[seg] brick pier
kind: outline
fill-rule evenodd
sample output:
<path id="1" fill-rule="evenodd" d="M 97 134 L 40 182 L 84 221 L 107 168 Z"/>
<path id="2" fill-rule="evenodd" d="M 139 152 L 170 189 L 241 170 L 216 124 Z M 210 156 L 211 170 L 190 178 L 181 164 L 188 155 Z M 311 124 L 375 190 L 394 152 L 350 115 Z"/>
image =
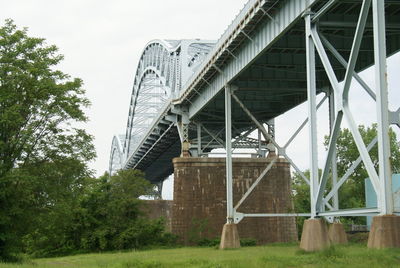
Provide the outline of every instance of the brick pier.
<path id="1" fill-rule="evenodd" d="M 189 158 L 173 158 L 174 168 L 174 198 L 172 210 L 172 232 L 180 236 L 184 244 L 192 244 L 197 240 L 204 238 L 220 238 L 223 225 L 226 221 L 226 196 L 225 173 L 225 158 Z M 290 212 L 293 206 L 290 196 L 290 170 L 289 165 L 284 159 L 279 159 L 243 204 L 237 210 L 244 213 L 279 213 Z M 252 238 L 257 240 L 259 244 L 275 242 L 282 242 L 297 241 L 297 232 L 294 217 L 272 217 L 268 218 L 245 218 L 238 225 L 239 238 Z M 233 158 L 233 189 L 234 205 L 241 197 L 268 164 L 268 158 Z"/>

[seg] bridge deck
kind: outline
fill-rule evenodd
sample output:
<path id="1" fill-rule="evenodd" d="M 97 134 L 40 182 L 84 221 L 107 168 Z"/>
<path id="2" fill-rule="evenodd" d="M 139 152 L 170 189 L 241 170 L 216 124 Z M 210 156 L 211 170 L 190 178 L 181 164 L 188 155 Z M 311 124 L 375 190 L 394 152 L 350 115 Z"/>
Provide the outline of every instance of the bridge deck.
<path id="1" fill-rule="evenodd" d="M 267 1 L 254 14 L 252 18 L 230 43 L 225 50 L 203 74 L 208 83 L 200 79 L 197 85 L 192 85 L 202 96 L 191 93 L 191 87 L 182 95 L 181 103 L 189 105 L 191 119 L 196 121 L 205 122 L 211 130 L 215 125 L 218 129 L 224 122 L 224 103 L 223 86 L 228 83 L 238 86 L 239 90 L 236 93 L 246 106 L 261 121 L 266 121 L 280 115 L 305 101 L 307 96 L 306 89 L 305 27 L 301 16 L 303 12 L 301 1 Z M 349 56 L 361 5 L 361 1 L 340 1 L 325 15 L 321 18 L 319 31 L 341 54 L 346 60 Z M 400 1 L 386 1 L 387 37 L 387 54 L 392 55 L 400 49 Z M 372 65 L 374 60 L 371 22 L 367 26 L 364 36 L 356 68 L 358 72 Z M 252 124 L 237 104 L 233 103 L 232 120 L 238 129 L 244 129 Z M 319 58 L 317 56 L 317 87 L 320 91 L 329 86 L 329 82 Z M 328 54 L 339 82 L 344 78 L 345 69 L 332 55 Z M 314 1 L 313 9 L 317 10 L 328 1 Z M 268 38 L 276 28 L 281 29 L 275 38 Z M 274 16 L 275 22 L 263 13 L 269 9 L 270 16 Z"/>
<path id="2" fill-rule="evenodd" d="M 218 132 L 224 125 L 224 101 L 223 88 L 228 83 L 238 87 L 236 94 L 259 121 L 265 122 L 282 114 L 305 101 L 307 97 L 306 84 L 305 30 L 302 15 L 310 3 L 311 10 L 318 10 L 329 1 L 325 0 L 291 0 L 284 1 L 270 0 L 264 1 L 250 0 L 241 12 L 218 41 L 198 70 L 182 88 L 180 96 L 172 101 L 172 105 L 188 106 L 190 120 L 201 122 L 208 129 Z M 347 59 L 350 52 L 361 5 L 361 1 L 351 0 L 340 0 L 320 19 L 319 32 Z M 154 182 L 164 179 L 173 170 L 171 159 L 179 155 L 180 143 L 176 128 L 171 126 L 172 122 L 166 121 L 164 115 L 171 111 L 167 110 L 153 124 L 160 126 L 164 124 L 164 133 L 145 158 L 127 161 L 127 167 L 136 166 L 145 171 L 149 179 Z M 387 54 L 392 55 L 400 49 L 400 1 L 386 0 L 386 18 Z M 372 15 L 370 13 L 355 71 L 360 71 L 372 65 L 374 61 L 372 31 Z M 254 126 L 236 103 L 232 103 L 232 121 L 236 130 L 235 135 Z M 317 75 L 317 87 L 320 93 L 329 86 L 329 82 L 318 56 L 316 65 Z M 344 77 L 345 69 L 332 55 L 328 54 L 339 82 Z M 150 132 L 143 141 L 154 142 Z M 191 135 L 195 136 L 195 130 L 191 130 Z"/>

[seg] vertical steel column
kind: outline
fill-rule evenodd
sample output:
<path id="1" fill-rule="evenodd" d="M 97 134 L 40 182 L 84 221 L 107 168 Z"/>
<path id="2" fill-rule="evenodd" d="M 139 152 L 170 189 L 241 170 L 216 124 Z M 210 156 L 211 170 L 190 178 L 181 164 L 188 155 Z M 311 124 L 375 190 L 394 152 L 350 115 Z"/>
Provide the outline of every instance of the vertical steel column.
<path id="1" fill-rule="evenodd" d="M 330 88 L 329 101 L 329 109 L 330 129 L 330 134 L 332 135 L 335 125 L 335 119 L 336 115 L 335 108 L 335 99 L 334 92 L 333 88 Z M 331 165 L 332 177 L 332 189 L 334 188 L 337 183 L 338 176 L 337 171 L 337 157 L 336 146 L 332 149 L 334 150 L 333 152 Z M 334 210 L 338 210 L 339 208 L 339 204 L 338 191 L 336 190 L 333 195 L 333 206 Z"/>
<path id="2" fill-rule="evenodd" d="M 162 200 L 162 192 L 163 184 L 164 180 L 168 178 L 168 177 L 166 178 L 162 181 L 157 183 L 156 185 L 157 189 L 156 194 L 156 199 L 161 200 Z"/>
<path id="3" fill-rule="evenodd" d="M 197 143 L 198 157 L 200 157 L 202 153 L 201 144 L 202 143 L 201 136 L 201 123 L 197 123 Z"/>
<path id="4" fill-rule="evenodd" d="M 231 114 L 231 89 L 230 85 L 225 85 L 225 119 L 226 141 L 226 179 L 227 201 L 227 223 L 233 223 L 234 218 L 233 203 L 233 188 L 232 167 L 232 149 L 231 151 L 232 143 L 231 145 L 232 138 L 231 127 L 232 129 Z"/>
<path id="5" fill-rule="evenodd" d="M 268 128 L 268 132 L 272 138 L 275 138 L 275 120 L 274 118 L 267 121 Z"/>
<path id="6" fill-rule="evenodd" d="M 317 143 L 317 139 L 316 96 L 316 84 L 315 61 L 315 49 L 311 34 L 311 13 L 307 12 L 304 17 L 305 21 L 306 37 L 306 43 L 307 85 L 308 104 L 309 124 L 310 167 L 310 190 L 311 212 L 311 218 L 315 218 L 316 214 L 316 200 L 318 188 L 318 166 Z"/>
<path id="7" fill-rule="evenodd" d="M 262 142 L 261 137 L 261 131 L 262 130 L 258 129 L 258 157 L 261 157 L 262 153 L 261 148 L 261 140 Z"/>
<path id="8" fill-rule="evenodd" d="M 373 0 L 373 26 L 375 69 L 376 99 L 377 107 L 378 139 L 379 171 L 379 179 L 381 187 L 381 191 L 379 203 L 380 203 L 381 214 L 392 214 L 393 212 L 392 177 L 390 163 L 389 125 L 388 114 L 388 96 L 387 81 L 386 58 L 386 53 L 385 18 L 385 5 L 383 0 Z"/>

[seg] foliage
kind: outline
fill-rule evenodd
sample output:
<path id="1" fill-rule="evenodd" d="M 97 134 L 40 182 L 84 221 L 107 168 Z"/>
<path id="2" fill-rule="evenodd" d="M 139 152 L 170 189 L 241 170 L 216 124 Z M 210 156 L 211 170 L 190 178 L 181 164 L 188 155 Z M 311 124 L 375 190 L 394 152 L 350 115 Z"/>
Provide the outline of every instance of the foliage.
<path id="1" fill-rule="evenodd" d="M 192 218 L 191 223 L 191 225 L 188 231 L 188 238 L 190 243 L 195 245 L 206 244 L 207 240 L 203 241 L 205 240 L 202 237 L 204 234 L 210 228 L 208 219 L 207 218 L 201 219 L 203 218 Z"/>
<path id="2" fill-rule="evenodd" d="M 25 237 L 28 253 L 35 256 L 50 256 L 82 251 L 86 252 L 95 251 L 118 250 L 137 248 L 141 248 L 151 245 L 169 245 L 174 244 L 176 238 L 170 234 L 165 232 L 165 222 L 161 219 L 149 220 L 141 213 L 141 201 L 137 198 L 152 191 L 153 185 L 146 181 L 142 172 L 135 170 L 122 170 L 112 177 L 107 174 L 97 179 L 89 178 L 82 182 L 82 190 L 76 200 L 70 203 L 67 213 L 56 215 L 63 218 L 64 222 L 54 220 L 54 230 L 50 224 L 43 224 L 43 228 L 38 227 L 34 232 Z M 62 228 L 57 233 L 56 228 Z"/>
<path id="3" fill-rule="evenodd" d="M 57 162 L 38 164 L 30 167 L 26 166 L 26 170 L 20 169 L 13 169 L 13 182 L 18 184 L 18 188 L 15 188 L 14 195 L 9 201 L 13 201 L 8 204 L 9 211 L 17 211 L 19 215 L 14 214 L 20 221 L 12 220 L 12 228 L 16 233 L 19 250 L 23 249 L 29 252 L 33 248 L 40 248 L 41 251 L 47 251 L 51 249 L 56 252 L 66 251 L 66 247 L 65 242 L 67 239 L 65 231 L 71 223 L 71 217 L 74 210 L 78 205 L 78 199 L 84 189 L 84 177 L 88 176 L 88 172 L 86 166 L 75 159 L 70 159 Z"/>
<path id="4" fill-rule="evenodd" d="M 257 240 L 252 238 L 243 238 L 241 239 L 240 240 L 240 245 L 243 247 L 252 246 L 256 246 L 257 244 Z"/>
<path id="5" fill-rule="evenodd" d="M 207 238 L 202 238 L 204 239 L 199 239 L 197 242 L 197 246 L 206 247 L 218 247 L 220 244 L 220 238 L 209 239 Z"/>
<path id="6" fill-rule="evenodd" d="M 69 213 L 69 201 L 79 191 L 81 178 L 89 175 L 86 163 L 96 157 L 91 137 L 82 129 L 72 127 L 73 124 L 81 123 L 87 120 L 83 110 L 89 103 L 82 88 L 82 80 L 72 78 L 55 68 L 63 59 L 56 46 L 47 46 L 43 38 L 35 38 L 27 36 L 27 29 L 19 30 L 11 20 L 6 20 L 5 25 L 0 28 L 0 208 L 0 259 L 7 260 L 15 258 L 15 253 L 21 249 L 22 237 L 42 222 L 56 221 L 55 213 L 62 219 L 62 214 Z M 58 228 L 47 226 L 57 232 Z M 41 218 L 42 214 L 47 214 L 47 218 Z"/>
<path id="7" fill-rule="evenodd" d="M 21 252 L 36 256 L 51 256 L 80 251 L 98 251 L 137 248 L 157 244 L 174 244 L 176 237 L 163 231 L 165 223 L 161 220 L 147 220 L 141 212 L 139 196 L 153 194 L 153 185 L 144 179 L 143 173 L 131 170 L 124 170 L 113 176 L 106 174 L 98 179 L 93 178 L 86 164 L 95 158 L 95 151 L 92 142 L 93 137 L 87 134 L 85 130 L 73 127 L 87 121 L 84 110 L 89 104 L 80 79 L 74 79 L 55 68 L 63 59 L 55 45 L 48 46 L 42 38 L 29 37 L 26 29 L 19 30 L 11 20 L 7 20 L 4 26 L 0 27 L 0 216 L 0 261 L 9 261 L 16 260 Z"/>
<path id="8" fill-rule="evenodd" d="M 214 247 L 218 248 L 220 244 L 220 238 L 208 239 L 209 238 L 204 238 L 197 241 L 197 246 L 206 247 Z M 241 237 L 240 242 L 241 247 L 256 246 L 257 244 L 257 240 L 252 238 L 242 238 Z"/>
<path id="9" fill-rule="evenodd" d="M 28 37 L 26 29 L 18 30 L 11 20 L 7 20 L 4 26 L 0 28 L 0 120 L 1 127 L 0 132 L 0 178 L 13 168 L 22 166 L 26 164 L 55 160 L 68 156 L 83 161 L 92 160 L 95 155 L 93 146 L 89 146 L 92 139 L 84 130 L 71 127 L 71 124 L 88 120 L 82 110 L 90 104 L 88 99 L 84 97 L 84 91 L 82 87 L 82 80 L 77 78 L 73 79 L 68 75 L 54 68 L 62 61 L 63 56 L 59 54 L 56 46 L 47 46 L 44 39 Z"/>

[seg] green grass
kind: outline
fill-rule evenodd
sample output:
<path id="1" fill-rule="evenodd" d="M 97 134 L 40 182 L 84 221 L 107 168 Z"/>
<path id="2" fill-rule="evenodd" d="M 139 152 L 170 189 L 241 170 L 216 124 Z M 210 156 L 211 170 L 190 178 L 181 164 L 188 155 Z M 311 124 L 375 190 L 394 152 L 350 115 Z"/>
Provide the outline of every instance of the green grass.
<path id="1" fill-rule="evenodd" d="M 163 249 L 112 253 L 90 254 L 53 258 L 28 260 L 21 264 L 0 264 L 0 267 L 8 268 L 31 267 L 102 267 L 106 268 L 157 267 L 233 267 L 343 267 L 383 267 L 387 268 L 392 267 L 400 267 L 400 249 L 374 250 L 367 249 L 365 245 L 355 244 L 331 248 L 324 251 L 313 253 L 307 253 L 299 250 L 297 244 L 277 244 L 275 245 L 252 247 L 246 247 L 239 249 L 222 251 L 214 248 L 187 248 Z"/>

